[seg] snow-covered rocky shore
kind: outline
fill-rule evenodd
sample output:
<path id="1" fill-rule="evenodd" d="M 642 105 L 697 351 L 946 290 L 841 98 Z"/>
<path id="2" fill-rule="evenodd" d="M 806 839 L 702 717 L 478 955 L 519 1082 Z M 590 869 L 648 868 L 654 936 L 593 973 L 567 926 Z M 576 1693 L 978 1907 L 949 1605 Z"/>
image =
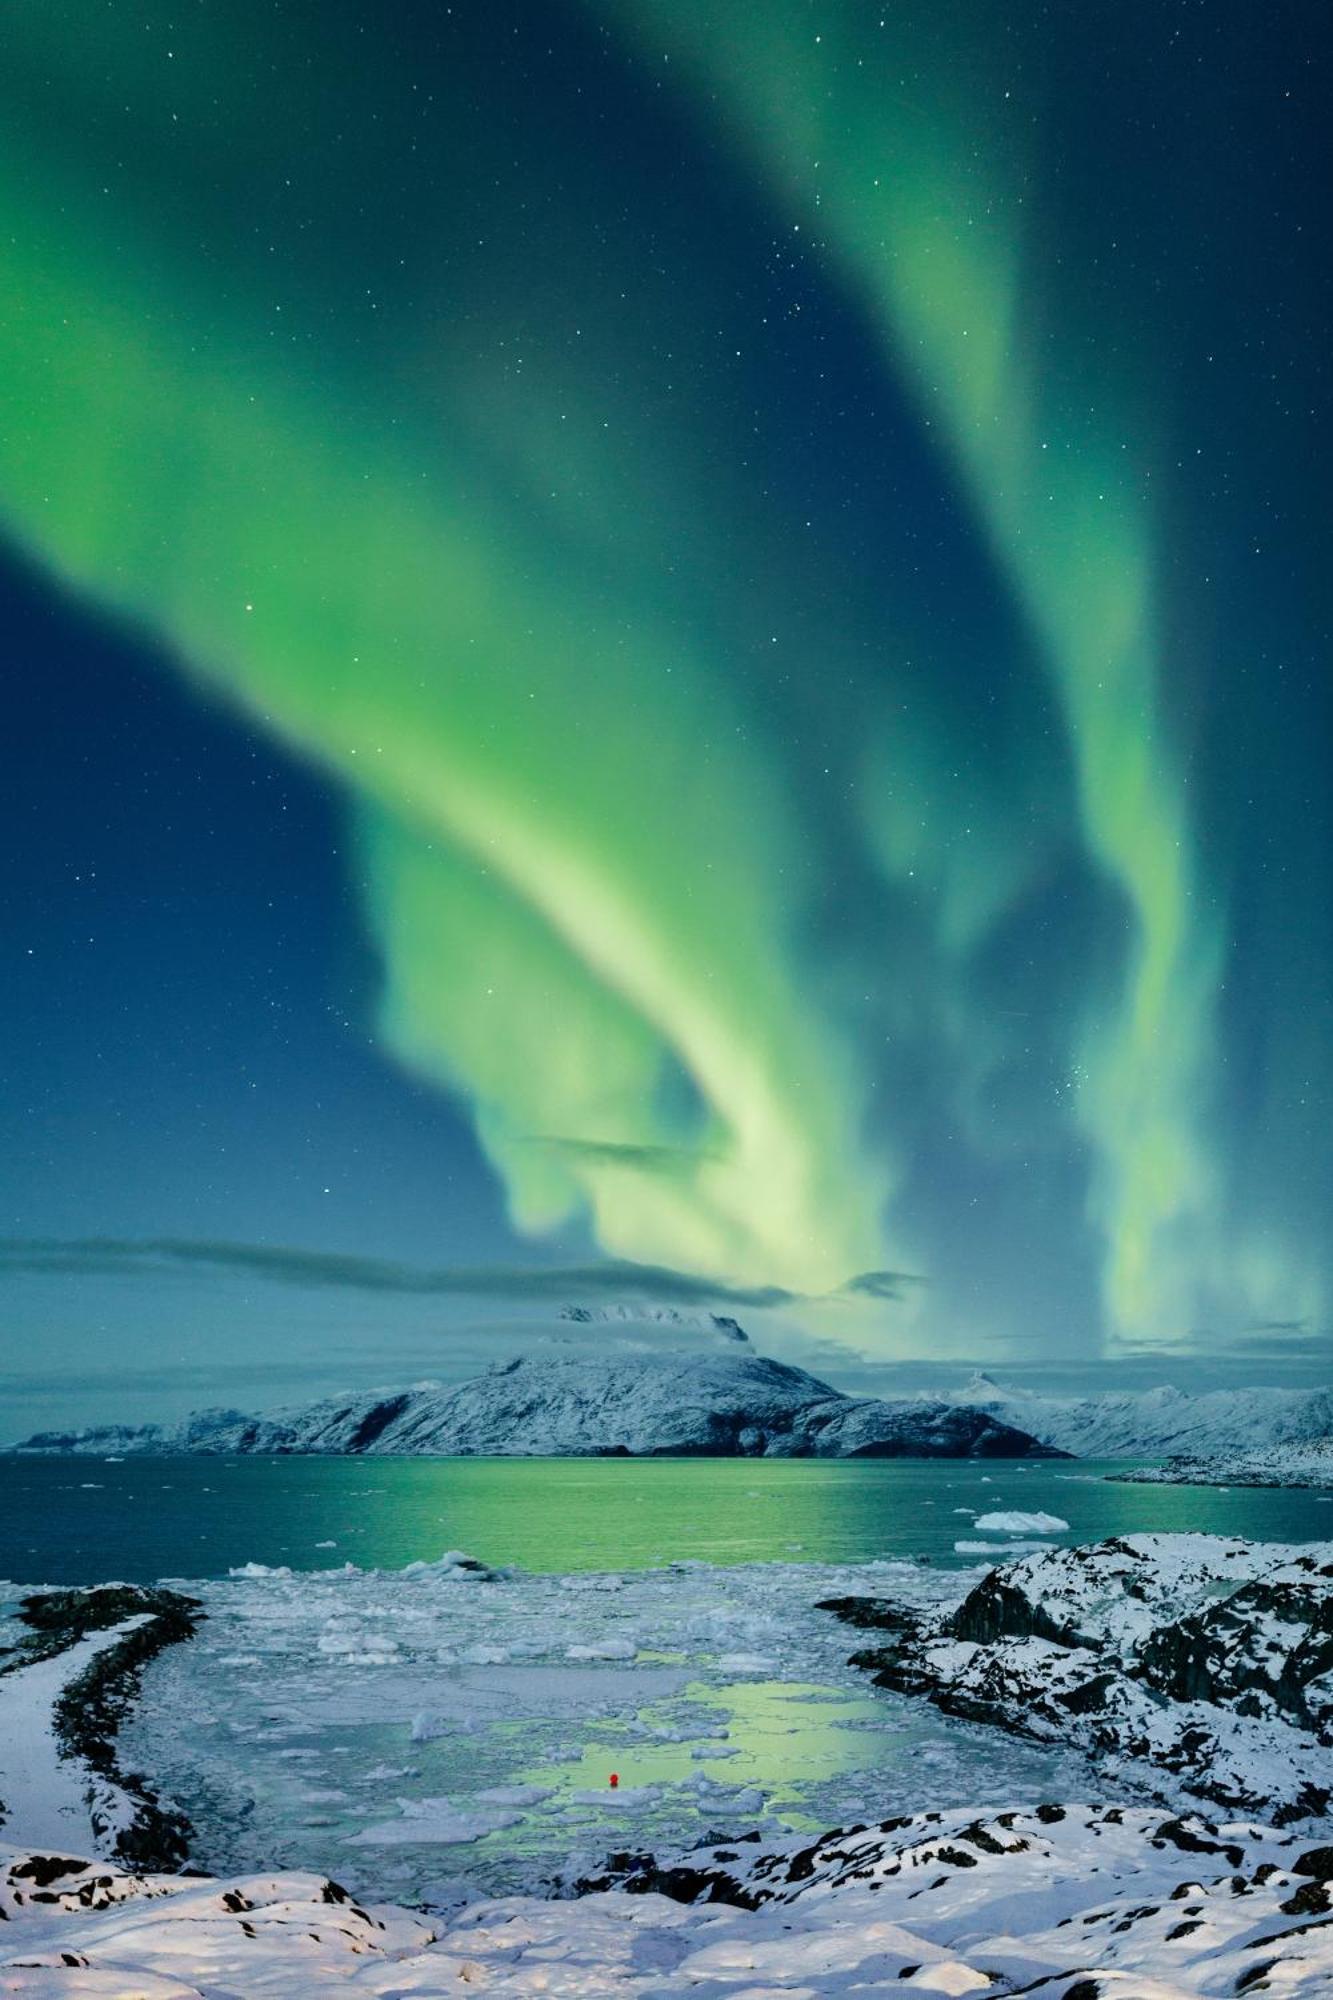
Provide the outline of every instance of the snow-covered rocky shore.
<path id="1" fill-rule="evenodd" d="M 86 1995 L 105 2000 L 251 2000 L 353 1992 L 416 2000 L 474 1991 L 502 1996 L 622 1996 L 624 2000 L 777 2000 L 818 2000 L 880 1992 L 1045 1996 L 1043 2000 L 1176 2000 L 1177 1995 L 1326 1994 L 1333 1988 L 1332 1851 L 1246 1822 L 1221 1826 L 1134 1809 L 1050 1806 L 1027 1812 L 929 1814 L 834 1832 L 816 1841 L 760 1851 L 708 1850 L 689 1858 L 673 1887 L 710 1898 L 686 1902 L 655 1891 L 599 1890 L 572 1901 L 516 1897 L 480 1903 L 447 1920 L 390 1906 L 359 1906 L 337 1882 L 308 1874 L 260 1874 L 230 1881 L 136 1874 L 62 1855 L 0 1853 L 0 1992 L 29 1996 Z"/>
<path id="2" fill-rule="evenodd" d="M 1125 1483 L 1238 1487 L 1315 1489 L 1333 1493 L 1333 1439 L 1317 1438 L 1302 1442 L 1278 1443 L 1242 1456 L 1213 1457 L 1190 1454 L 1173 1455 L 1162 1466 L 1131 1467 L 1106 1477 Z"/>
<path id="3" fill-rule="evenodd" d="M 40 1591 L 19 1600 L 16 1643 L 0 1651 L 0 1828 L 46 1844 L 78 1841 L 81 1851 L 114 1855 L 124 1861 L 162 1867 L 184 1863 L 189 1825 L 178 1811 L 162 1803 L 147 1778 L 121 1769 L 116 1738 L 138 1695 L 144 1668 L 167 1648 L 190 1637 L 196 1625 L 196 1602 L 165 1589 L 110 1584 L 86 1589 Z"/>
<path id="4" fill-rule="evenodd" d="M 1081 1742 L 1105 1780 L 1173 1802 L 1183 1796 L 1231 1811 L 1258 1811 L 1284 1825 L 1327 1814 L 1333 1795 L 1333 1543 L 1285 1547 L 1197 1535 L 1140 1535 L 1069 1549 L 1049 1549 L 992 1570 L 954 1608 L 920 1613 L 891 1601 L 847 1599 L 830 1606 L 852 1624 L 885 1635 L 855 1657 L 886 1687 L 925 1698 L 954 1714 L 1035 1739 Z"/>

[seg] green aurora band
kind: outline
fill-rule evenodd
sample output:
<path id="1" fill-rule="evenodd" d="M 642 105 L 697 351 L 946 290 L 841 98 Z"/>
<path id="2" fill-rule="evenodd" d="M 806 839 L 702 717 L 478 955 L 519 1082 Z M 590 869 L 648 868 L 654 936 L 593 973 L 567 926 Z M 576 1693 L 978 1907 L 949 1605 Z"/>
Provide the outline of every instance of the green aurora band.
<path id="1" fill-rule="evenodd" d="M 830 836 L 744 692 L 719 668 L 729 576 L 760 571 L 764 535 L 694 433 L 634 391 L 633 329 L 576 328 L 583 355 L 562 368 L 478 361 L 476 268 L 434 256 L 434 229 L 471 244 L 487 219 L 465 212 L 382 233 L 339 149 L 352 93 L 374 104 L 373 156 L 415 87 L 328 12 L 310 10 L 301 61 L 258 3 L 177 25 L 151 4 L 136 31 L 66 0 L 17 0 L 0 94 L 10 142 L 0 166 L 0 358 L 11 416 L 0 431 L 0 521 L 34 561 L 149 636 L 203 687 L 245 711 L 347 788 L 366 917 L 384 962 L 381 1033 L 396 1057 L 466 1098 L 521 1230 L 544 1233 L 583 1220 L 616 1257 L 818 1294 L 867 1269 L 912 1262 L 892 1106 L 872 1138 L 863 1115 L 876 1086 L 836 977 L 812 970 L 809 936 L 824 890 Z M 1232 1284 L 1262 1312 L 1275 1300 L 1271 1256 L 1233 1234 L 1210 1154 L 1221 943 L 1218 886 L 1205 881 L 1181 756 L 1162 710 L 1158 528 L 1142 471 L 1144 381 L 1102 378 L 1064 326 L 1021 125 L 987 84 L 972 13 L 937 12 L 928 37 L 873 8 L 783 0 L 721 9 L 702 0 L 620 0 L 584 11 L 671 80 L 682 114 L 717 125 L 754 187 L 856 296 L 960 487 L 1040 654 L 1068 760 L 1062 777 L 1035 747 L 1021 776 L 973 775 L 960 813 L 957 732 L 945 714 L 885 696 L 908 638 L 854 606 L 815 664 L 870 648 L 884 666 L 843 733 L 862 866 L 911 902 L 929 933 L 940 1029 L 956 1055 L 958 1118 L 984 1138 L 984 1085 L 1007 1033 L 954 986 L 1028 891 L 1066 782 L 1084 851 L 1132 919 L 1127 957 L 1088 981 L 1068 1063 L 1109 1331 L 1132 1343 L 1180 1337 L 1201 1294 Z M 711 311 L 701 277 L 680 269 L 666 344 L 702 372 L 690 330 Z M 640 251 L 599 218 L 599 287 L 611 296 Z M 578 256 L 598 197 L 571 169 L 570 221 L 551 264 Z M 867 972 L 882 1027 L 904 1008 L 888 944 Z M 523 288 L 496 245 L 486 282 Z M 233 221 L 200 221 L 220 188 Z"/>
<path id="2" fill-rule="evenodd" d="M 1221 955 L 1217 902 L 1203 895 L 1183 771 L 1160 714 L 1153 519 L 1132 452 L 1136 405 L 1115 381 L 1090 380 L 1059 353 L 1059 328 L 1045 325 L 1018 109 L 1009 118 L 975 8 L 937 7 L 911 31 L 904 10 L 786 0 L 722 11 L 705 0 L 617 0 L 616 10 L 652 56 L 669 55 L 717 104 L 795 221 L 841 262 L 955 463 L 982 524 L 1042 645 L 1072 747 L 1085 842 L 1134 912 L 1136 935 L 1127 972 L 1087 1021 L 1076 1066 L 1078 1119 L 1093 1152 L 1092 1215 L 1106 1245 L 1104 1297 L 1111 1326 L 1130 1336 L 1165 1335 L 1188 1324 L 1199 1270 L 1224 1257 L 1205 1133 L 1215 1056 L 1213 1012 Z M 882 823 L 881 846 L 896 858 L 904 832 L 893 817 Z M 963 889 L 980 924 L 996 907 L 970 883 Z M 975 924 L 963 918 L 963 943 L 975 942 Z"/>
<path id="3" fill-rule="evenodd" d="M 348 784 L 357 807 L 371 924 L 385 956 L 384 1034 L 405 1061 L 466 1093 L 521 1229 L 548 1230 L 585 1210 L 608 1252 L 647 1263 L 818 1292 L 882 1263 L 883 1173 L 859 1154 L 850 1062 L 803 996 L 786 933 L 803 874 L 772 777 L 687 640 L 656 618 L 631 580 L 593 595 L 560 536 L 465 495 L 474 472 L 417 385 L 406 417 L 347 371 L 275 344 L 253 296 L 236 308 L 207 293 L 144 202 L 122 201 L 109 240 L 101 189 L 46 149 L 4 184 L 0 361 L 17 420 L 6 425 L 0 479 L 10 534 L 66 580 L 163 639 L 182 662 Z M 88 59 L 82 87 L 95 91 L 97 59 L 63 8 L 23 8 L 33 62 Z M 113 36 L 118 87 L 153 97 L 153 70 Z M 263 147 L 262 131 L 231 128 L 227 144 Z M 725 775 L 710 765 L 708 743 L 725 743 Z"/>

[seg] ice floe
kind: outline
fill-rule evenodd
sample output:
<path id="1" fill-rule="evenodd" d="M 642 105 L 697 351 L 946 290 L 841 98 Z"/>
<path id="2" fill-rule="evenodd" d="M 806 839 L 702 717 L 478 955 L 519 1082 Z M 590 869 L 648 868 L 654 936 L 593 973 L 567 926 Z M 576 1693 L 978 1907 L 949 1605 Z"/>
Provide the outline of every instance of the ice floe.
<path id="1" fill-rule="evenodd" d="M 977 1530 L 1008 1534 L 1046 1535 L 1068 1532 L 1069 1522 L 1055 1515 L 1040 1511 L 1003 1510 L 979 1514 L 973 1523 Z"/>

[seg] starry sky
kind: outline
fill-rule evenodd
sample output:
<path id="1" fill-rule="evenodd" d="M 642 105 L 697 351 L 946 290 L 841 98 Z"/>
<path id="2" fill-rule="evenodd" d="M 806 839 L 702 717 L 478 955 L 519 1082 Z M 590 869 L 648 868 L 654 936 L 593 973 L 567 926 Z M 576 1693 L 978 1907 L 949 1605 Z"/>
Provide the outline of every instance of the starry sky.
<path id="1" fill-rule="evenodd" d="M 1328 520 L 1332 29 L 1297 0 L 1096 0 L 1065 10 L 986 0 L 559 0 L 13 0 L 0 31 L 0 636 L 7 665 L 0 1279 L 24 1409 L 160 1406 L 471 1368 L 578 1296 L 741 1311 L 758 1342 L 866 1387 L 932 1362 L 1128 1379 L 1302 1378 L 1325 1365 L 1333 1272 L 1333 979 Z"/>

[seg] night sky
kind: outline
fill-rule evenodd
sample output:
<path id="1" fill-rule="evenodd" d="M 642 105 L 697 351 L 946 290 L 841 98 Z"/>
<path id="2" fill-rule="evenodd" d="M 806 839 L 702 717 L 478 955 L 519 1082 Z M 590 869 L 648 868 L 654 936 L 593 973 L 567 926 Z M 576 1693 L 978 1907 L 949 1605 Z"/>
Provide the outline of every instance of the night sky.
<path id="1" fill-rule="evenodd" d="M 1325 1365 L 1333 1268 L 1333 774 L 1328 517 L 1332 26 L 1309 4 L 863 5 L 850 0 L 471 0 L 11 0 L 0 33 L 0 636 L 5 664 L 2 1252 L 17 1400 L 37 1415 L 118 1414 L 473 1367 L 576 1295 L 740 1309 L 756 1340 L 861 1387 L 931 1362 L 1125 1379 L 1296 1379 Z"/>

